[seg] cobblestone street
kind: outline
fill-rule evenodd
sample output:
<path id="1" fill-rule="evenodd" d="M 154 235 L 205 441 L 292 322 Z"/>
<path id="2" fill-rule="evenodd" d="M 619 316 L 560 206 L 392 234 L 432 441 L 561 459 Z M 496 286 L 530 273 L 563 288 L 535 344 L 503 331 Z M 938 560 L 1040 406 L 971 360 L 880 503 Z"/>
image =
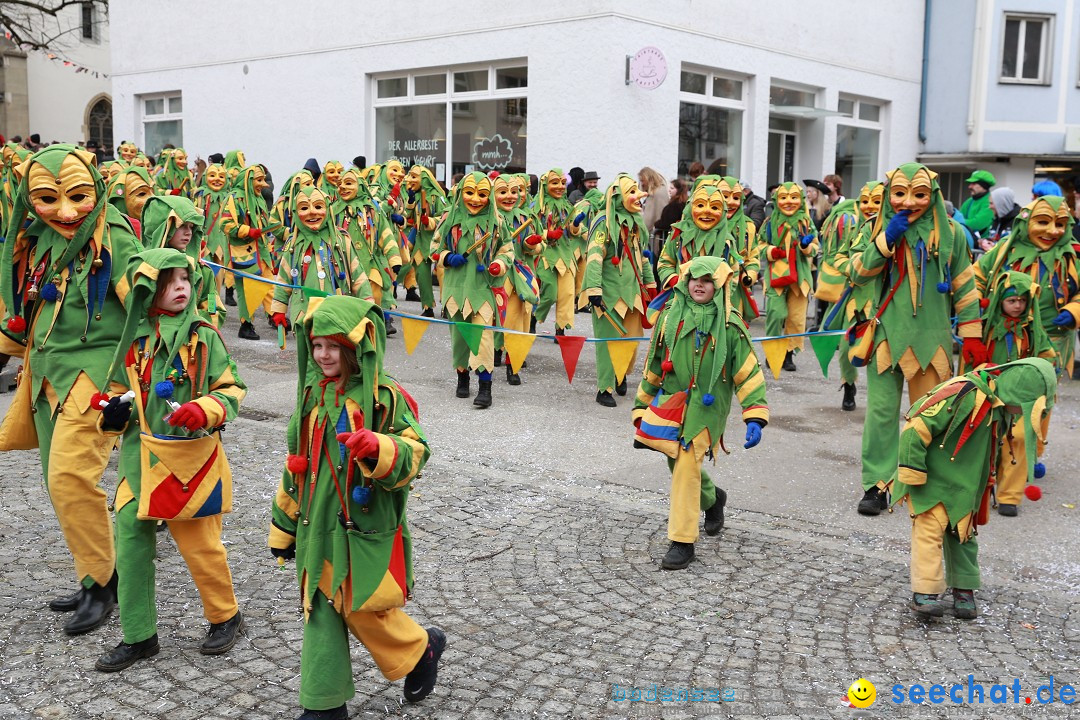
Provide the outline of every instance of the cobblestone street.
<path id="1" fill-rule="evenodd" d="M 348 706 L 353 717 L 481 718 L 518 717 L 577 718 L 664 717 L 851 718 L 856 712 L 840 699 L 861 676 L 876 684 L 878 700 L 865 717 L 998 717 L 1070 717 L 1070 707 L 1023 703 L 1053 676 L 1056 685 L 1080 683 L 1080 561 L 1077 555 L 1080 449 L 1076 445 L 1080 384 L 1063 382 L 1052 422 L 1043 501 L 1023 504 L 1018 518 L 993 517 L 980 536 L 983 583 L 977 620 L 918 621 L 908 608 L 908 517 L 902 511 L 870 519 L 856 514 L 865 381 L 860 372 L 858 411 L 842 413 L 837 379 L 824 380 L 810 350 L 798 356 L 798 371 L 767 383 L 772 420 L 758 449 L 742 450 L 742 424 L 733 413 L 726 446 L 733 451 L 709 471 L 729 494 L 727 524 L 719 537 L 698 539 L 696 559 L 685 572 L 662 572 L 658 564 L 666 548 L 667 470 L 659 454 L 631 449 L 628 396 L 612 411 L 595 404 L 593 346 L 585 346 L 573 385 L 567 383 L 557 346 L 541 338 L 534 346 L 520 387 L 510 387 L 495 373 L 494 406 L 485 412 L 454 396 L 447 329 L 432 325 L 412 357 L 405 354 L 400 333 L 388 341 L 387 369 L 415 396 L 434 453 L 409 502 L 417 583 L 407 610 L 420 624 L 441 626 L 449 636 L 436 691 L 418 706 L 403 705 L 401 683 L 385 682 L 362 646 L 354 642 L 353 663 L 358 695 Z M 168 535 L 158 535 L 159 655 L 116 675 L 95 672 L 94 660 L 121 639 L 118 615 L 103 628 L 73 639 L 60 631 L 65 616 L 46 609 L 46 600 L 75 586 L 71 563 L 43 487 L 35 451 L 5 455 L 6 512 L 0 526 L 2 548 L 0 718 L 280 719 L 298 716 L 301 618 L 293 563 L 279 569 L 266 548 L 270 503 L 285 461 L 284 428 L 296 394 L 292 348 L 279 352 L 260 314 L 261 342 L 237 341 L 235 316 L 223 332 L 250 389 L 242 414 L 225 432 L 236 496 L 224 533 L 247 631 L 231 653 L 217 658 L 198 654 L 206 624 L 188 572 Z M 969 675 L 984 686 L 1021 682 L 1020 703 L 1007 705 L 896 705 L 891 698 L 893 685 L 966 683 Z M 647 691 L 653 688 L 718 690 L 724 702 L 635 702 L 613 699 L 633 687 Z M 575 334 L 590 334 L 586 317 L 579 314 Z M 105 485 L 115 488 L 115 454 Z"/>

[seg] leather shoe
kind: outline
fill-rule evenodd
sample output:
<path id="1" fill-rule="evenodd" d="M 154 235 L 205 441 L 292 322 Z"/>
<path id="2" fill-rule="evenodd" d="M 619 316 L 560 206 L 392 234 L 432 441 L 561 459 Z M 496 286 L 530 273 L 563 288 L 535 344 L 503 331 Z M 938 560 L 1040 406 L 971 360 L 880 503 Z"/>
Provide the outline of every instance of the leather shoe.
<path id="1" fill-rule="evenodd" d="M 617 407 L 617 404 L 609 391 L 599 391 L 596 396 L 596 402 L 606 407 Z"/>
<path id="2" fill-rule="evenodd" d="M 624 376 L 623 380 L 618 383 L 615 388 L 615 393 L 620 396 L 625 396 L 627 393 L 627 382 Z"/>
<path id="3" fill-rule="evenodd" d="M 223 623 L 214 623 L 210 625 L 207 638 L 200 648 L 200 652 L 205 655 L 219 655 L 228 652 L 235 644 L 239 633 L 244 627 L 244 622 L 241 614 L 238 610 L 233 617 Z"/>
<path id="4" fill-rule="evenodd" d="M 446 635 L 440 628 L 432 627 L 427 629 L 429 642 L 421 658 L 405 678 L 404 685 L 404 699 L 410 703 L 416 703 L 427 697 L 434 688 L 437 678 L 437 666 L 446 644 Z"/>
<path id="5" fill-rule="evenodd" d="M 48 609 L 59 612 L 67 612 L 75 610 L 78 606 L 84 592 L 84 588 L 80 587 L 77 591 L 70 595 L 57 597 L 48 602 Z"/>
<path id="6" fill-rule="evenodd" d="M 327 710 L 311 710 L 305 709 L 305 711 L 297 720 L 348 720 L 349 717 L 346 704 L 339 706 L 339 707 Z"/>
<path id="7" fill-rule="evenodd" d="M 250 321 L 242 321 L 238 333 L 238 337 L 242 339 L 259 340 L 260 338 Z"/>
<path id="8" fill-rule="evenodd" d="M 864 495 L 858 504 L 857 509 L 859 514 L 870 516 L 875 516 L 888 509 L 889 505 L 887 492 L 875 486 L 865 491 Z"/>
<path id="9" fill-rule="evenodd" d="M 662 568 L 670 570 L 683 569 L 689 565 L 694 556 L 694 544 L 676 541 L 672 541 L 670 546 L 662 561 Z"/>
<path id="10" fill-rule="evenodd" d="M 1014 504 L 1001 503 L 998 507 L 998 514 L 1007 517 L 1016 517 L 1018 514 L 1018 507 Z"/>
<path id="11" fill-rule="evenodd" d="M 160 649 L 157 633 L 147 639 L 133 644 L 122 642 L 113 649 L 99 658 L 95 664 L 95 669 L 102 672 L 116 672 L 131 666 L 140 659 L 147 658 L 157 655 Z"/>
<path id="12" fill-rule="evenodd" d="M 715 501 L 713 505 L 705 511 L 704 532 L 709 536 L 715 536 L 719 534 L 724 525 L 724 509 L 727 497 L 724 490 L 717 488 Z"/>
<path id="13" fill-rule="evenodd" d="M 75 610 L 74 614 L 64 626 L 64 632 L 69 635 L 79 635 L 93 630 L 105 623 L 111 614 L 115 606 L 116 580 L 116 573 L 106 586 L 96 584 L 84 590 L 78 606 Z"/>

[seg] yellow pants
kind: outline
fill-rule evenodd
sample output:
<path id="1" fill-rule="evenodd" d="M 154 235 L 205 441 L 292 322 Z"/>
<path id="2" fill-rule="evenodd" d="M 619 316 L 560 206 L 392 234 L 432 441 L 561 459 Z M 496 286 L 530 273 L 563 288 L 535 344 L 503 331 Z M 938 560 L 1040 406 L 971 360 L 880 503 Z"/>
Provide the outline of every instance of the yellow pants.
<path id="1" fill-rule="evenodd" d="M 575 303 L 581 302 L 581 290 L 585 272 L 586 261 L 587 259 L 584 253 L 577 261 L 577 267 L 575 277 Z"/>
<path id="2" fill-rule="evenodd" d="M 800 334 L 806 332 L 806 314 L 808 303 L 808 297 L 798 284 L 792 284 L 786 288 L 780 296 L 768 293 L 766 300 L 766 331 L 768 335 L 785 335 Z M 792 351 L 804 349 L 804 337 L 788 338 L 788 349 Z"/>
<path id="3" fill-rule="evenodd" d="M 465 340 L 456 328 L 450 327 L 452 358 L 456 371 L 463 371 L 467 369 L 491 372 L 494 367 L 494 330 L 483 330 L 478 354 L 473 354 Z M 479 313 L 473 313 L 467 318 L 459 311 L 449 319 L 455 322 L 467 322 L 480 325 L 489 326 L 493 324 L 492 319 L 487 319 Z"/>
<path id="4" fill-rule="evenodd" d="M 34 406 L 34 420 L 39 440 L 40 455 L 48 493 L 69 550 L 73 556 L 77 579 L 82 583 L 88 578 L 100 585 L 106 585 L 113 575 L 115 564 L 114 538 L 106 493 L 100 484 L 116 439 L 101 434 L 97 429 L 98 411 L 89 408 L 90 398 L 98 390 L 84 373 L 80 373 L 69 394 L 62 404 L 47 380 L 43 382 L 42 391 Z"/>
<path id="5" fill-rule="evenodd" d="M 574 316 L 576 306 L 575 281 L 576 273 L 571 271 L 561 272 L 556 270 L 557 282 L 556 309 L 556 328 L 565 329 L 572 329 Z"/>
<path id="6" fill-rule="evenodd" d="M 407 290 L 409 290 L 417 287 L 416 272 L 415 268 L 410 266 L 409 270 L 401 280 L 401 285 Z M 402 257 L 406 257 L 407 255 L 403 253 Z"/>
<path id="7" fill-rule="evenodd" d="M 948 528 L 948 517 L 943 504 L 938 504 L 929 510 L 913 517 L 911 539 L 911 562 L 910 575 L 912 592 L 926 594 L 940 594 L 949 586 L 962 589 L 979 589 L 980 577 L 977 559 L 978 549 L 977 541 L 974 535 L 962 543 Z"/>
<path id="8" fill-rule="evenodd" d="M 671 494 L 668 524 L 668 538 L 673 541 L 689 543 L 694 543 L 698 537 L 701 514 L 701 469 L 704 457 L 709 448 L 708 432 L 703 431 L 695 437 L 689 449 L 680 449 L 672 467 Z"/>
<path id="9" fill-rule="evenodd" d="M 1018 418 L 1011 428 L 1012 440 L 1007 436 L 1002 439 L 1000 461 L 998 467 L 996 497 L 999 504 L 1019 505 L 1024 497 L 1024 489 L 1027 483 L 1027 456 L 1022 422 Z M 1046 413 L 1040 434 L 1045 437 L 1048 429 L 1050 413 Z M 1037 457 L 1041 456 L 1045 449 L 1045 442 L 1037 440 Z"/>

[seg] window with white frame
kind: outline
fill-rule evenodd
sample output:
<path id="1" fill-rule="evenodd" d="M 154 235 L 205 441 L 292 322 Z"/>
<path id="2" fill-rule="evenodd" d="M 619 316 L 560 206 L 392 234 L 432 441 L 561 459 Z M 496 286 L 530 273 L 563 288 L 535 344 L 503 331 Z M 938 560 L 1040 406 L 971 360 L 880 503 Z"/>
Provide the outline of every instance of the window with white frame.
<path id="1" fill-rule="evenodd" d="M 374 146 L 376 163 L 397 157 L 407 168 L 415 164 L 429 168 L 439 181 L 449 184 L 454 174 L 472 171 L 524 172 L 526 163 L 528 67 L 523 59 L 486 64 L 421 70 L 373 77 Z"/>
<path id="2" fill-rule="evenodd" d="M 1005 15 L 1002 40 L 1000 83 L 1050 84 L 1051 76 L 1051 46 L 1053 15 L 1024 15 L 1011 13 Z"/>
<path id="3" fill-rule="evenodd" d="M 178 92 L 137 96 L 141 114 L 141 120 L 143 132 L 142 147 L 145 153 L 151 157 L 157 156 L 167 143 L 179 148 L 183 145 L 182 122 L 182 95 Z"/>
<path id="4" fill-rule="evenodd" d="M 838 111 L 843 117 L 837 119 L 835 171 L 843 180 L 843 193 L 848 197 L 857 197 L 862 186 L 872 180 L 880 179 L 879 156 L 883 125 L 884 105 L 883 101 L 841 95 L 838 101 Z"/>
<path id="5" fill-rule="evenodd" d="M 695 67 L 683 64 L 680 76 L 679 140 L 678 175 L 687 177 L 690 165 L 698 161 L 712 174 L 740 176 L 741 168 L 742 131 L 745 108 L 746 78 L 721 71 Z"/>

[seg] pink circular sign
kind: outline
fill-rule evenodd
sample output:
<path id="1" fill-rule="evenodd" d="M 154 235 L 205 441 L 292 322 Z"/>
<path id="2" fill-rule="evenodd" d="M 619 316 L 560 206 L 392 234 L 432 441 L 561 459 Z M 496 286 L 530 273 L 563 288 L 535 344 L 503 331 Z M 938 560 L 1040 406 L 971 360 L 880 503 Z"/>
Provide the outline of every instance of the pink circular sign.
<path id="1" fill-rule="evenodd" d="M 667 62 L 665 56 L 657 47 L 648 46 L 639 50 L 630 60 L 630 79 L 636 85 L 644 89 L 654 89 L 660 86 L 666 78 L 667 72 Z"/>

